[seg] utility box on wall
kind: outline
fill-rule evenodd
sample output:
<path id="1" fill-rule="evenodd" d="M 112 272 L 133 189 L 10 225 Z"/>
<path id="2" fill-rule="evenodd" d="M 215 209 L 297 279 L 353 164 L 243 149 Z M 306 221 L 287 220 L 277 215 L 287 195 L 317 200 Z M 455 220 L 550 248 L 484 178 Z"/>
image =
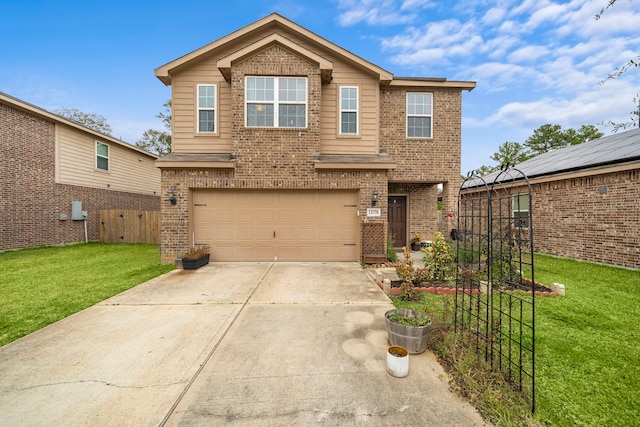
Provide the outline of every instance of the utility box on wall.
<path id="1" fill-rule="evenodd" d="M 82 206 L 82 202 L 80 201 L 72 201 L 72 210 L 71 219 L 75 221 L 76 220 L 83 220 L 86 218 L 83 214 Z"/>

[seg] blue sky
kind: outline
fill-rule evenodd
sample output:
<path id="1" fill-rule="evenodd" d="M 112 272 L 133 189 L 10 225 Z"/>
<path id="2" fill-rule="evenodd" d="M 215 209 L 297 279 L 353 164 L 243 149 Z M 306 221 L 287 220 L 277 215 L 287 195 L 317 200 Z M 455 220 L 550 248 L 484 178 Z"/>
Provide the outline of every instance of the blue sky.
<path id="1" fill-rule="evenodd" d="M 599 84 L 609 73 L 640 53 L 640 0 L 620 0 L 597 22 L 594 17 L 608 0 L 553 1 L 545 0 L 326 0 L 212 1 L 118 0 L 72 1 L 0 0 L 0 91 L 49 110 L 68 107 L 105 116 L 115 136 L 133 144 L 147 128 L 163 129 L 156 116 L 171 93 L 154 75 L 154 69 L 275 11 L 304 27 L 398 76 L 425 76 L 478 82 L 475 90 L 463 94 L 462 173 L 491 162 L 490 157 L 504 141 L 523 142 L 537 127 L 547 123 L 576 128 L 583 124 L 629 120 L 633 97 L 640 91 L 640 71 L 636 67 L 617 80 Z M 611 127 L 598 126 L 606 134 L 611 134 Z"/>

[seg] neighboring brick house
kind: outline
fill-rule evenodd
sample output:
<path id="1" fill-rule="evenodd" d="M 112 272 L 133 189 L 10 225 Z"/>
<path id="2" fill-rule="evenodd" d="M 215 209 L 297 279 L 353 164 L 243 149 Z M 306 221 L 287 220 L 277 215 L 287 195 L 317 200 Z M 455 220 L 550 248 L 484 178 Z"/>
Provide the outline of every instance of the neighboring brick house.
<path id="1" fill-rule="evenodd" d="M 395 247 L 406 245 L 416 232 L 426 237 L 439 230 L 447 233 L 454 223 L 449 218 L 439 225 L 437 212 L 438 184 L 442 185 L 445 210 L 454 210 L 459 184 L 461 148 L 461 91 L 474 89 L 475 83 L 433 78 L 399 78 L 275 13 L 156 69 L 155 74 L 164 84 L 172 86 L 172 153 L 155 162 L 162 171 L 161 234 L 163 261 L 168 263 L 194 245 L 209 244 L 215 261 L 372 261 L 385 259 L 387 232 L 393 236 Z"/>
<path id="2" fill-rule="evenodd" d="M 640 268 L 640 218 L 638 214 L 640 203 L 640 128 L 545 153 L 514 166 L 528 177 L 531 186 L 534 247 L 535 252 L 636 269 Z M 528 192 L 521 179 L 501 186 L 507 188 L 514 197 Z M 529 212 L 528 202 L 522 202 L 512 215 L 516 218 Z M 496 179 L 497 173 L 482 177 L 489 183 Z M 467 193 L 472 193 L 475 186 L 471 180 L 466 186 Z"/>
<path id="3" fill-rule="evenodd" d="M 0 208 L 0 250 L 80 242 L 85 240 L 84 220 L 73 220 L 72 202 L 81 202 L 80 214 L 87 212 L 87 236 L 89 240 L 98 240 L 100 235 L 99 211 L 108 209 L 159 210 L 160 172 L 155 166 L 156 156 L 111 137 L 87 128 L 72 121 L 0 92 L 0 190 L 3 202 Z"/>

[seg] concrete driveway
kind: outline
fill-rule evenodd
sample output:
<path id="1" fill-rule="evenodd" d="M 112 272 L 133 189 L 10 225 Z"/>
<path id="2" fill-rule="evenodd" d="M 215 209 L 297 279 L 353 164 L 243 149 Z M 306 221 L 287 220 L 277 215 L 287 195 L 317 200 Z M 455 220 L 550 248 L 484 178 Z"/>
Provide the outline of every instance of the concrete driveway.
<path id="1" fill-rule="evenodd" d="M 357 263 L 214 263 L 193 272 L 177 270 L 152 280 L 0 348 L 0 421 L 7 426 L 63 425 L 68 426 L 248 425 L 265 426 L 302 425 L 341 425 L 472 426 L 485 424 L 474 409 L 449 391 L 444 373 L 431 353 L 410 356 L 410 372 L 407 378 L 394 378 L 386 372 L 387 335 L 382 314 L 393 305 Z"/>

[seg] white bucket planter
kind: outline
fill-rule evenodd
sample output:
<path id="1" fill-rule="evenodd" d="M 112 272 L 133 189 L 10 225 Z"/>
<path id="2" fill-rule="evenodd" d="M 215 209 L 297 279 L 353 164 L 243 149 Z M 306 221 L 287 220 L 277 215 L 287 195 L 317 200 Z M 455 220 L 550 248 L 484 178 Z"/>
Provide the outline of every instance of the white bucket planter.
<path id="1" fill-rule="evenodd" d="M 408 376 L 409 371 L 409 355 L 408 351 L 404 347 L 396 346 L 389 346 L 387 353 L 387 370 L 392 376 L 400 378 Z"/>

